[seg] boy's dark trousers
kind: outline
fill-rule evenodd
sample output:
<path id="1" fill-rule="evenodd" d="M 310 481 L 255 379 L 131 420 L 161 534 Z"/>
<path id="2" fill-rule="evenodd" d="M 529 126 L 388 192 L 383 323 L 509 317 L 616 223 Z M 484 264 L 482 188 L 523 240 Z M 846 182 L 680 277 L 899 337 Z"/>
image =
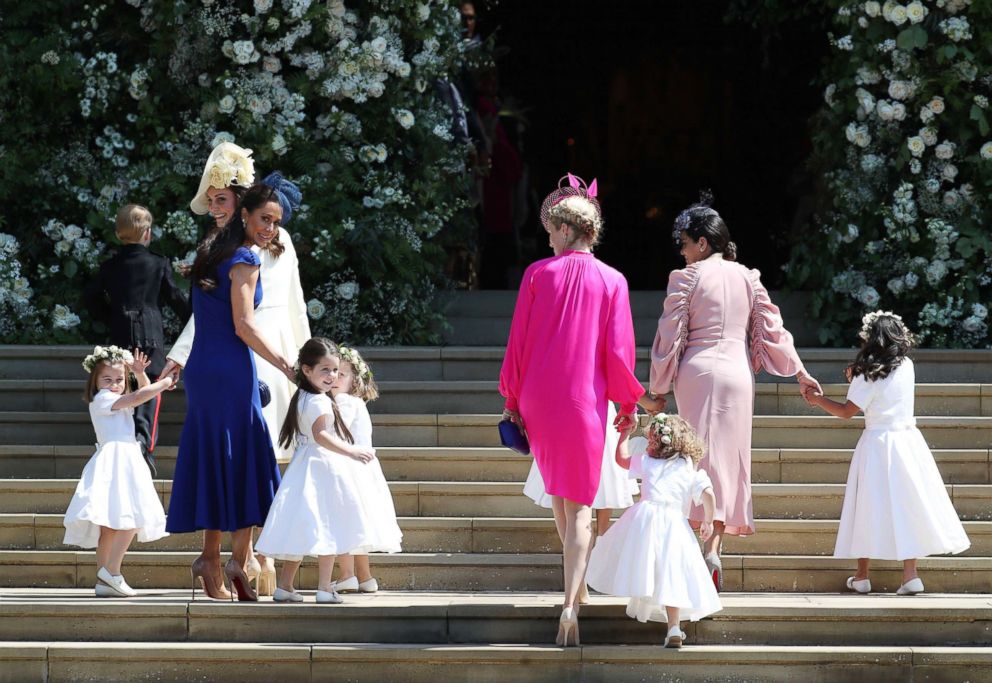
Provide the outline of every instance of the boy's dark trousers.
<path id="1" fill-rule="evenodd" d="M 157 474 L 153 452 L 157 435 L 156 410 L 162 400 L 162 393 L 153 399 L 134 408 L 135 435 L 141 447 L 142 452 L 154 478 Z M 163 369 L 166 361 L 164 348 L 158 347 L 154 348 L 141 348 L 142 352 L 148 356 L 150 364 L 146 370 L 146 374 L 152 382 L 156 380 Z"/>

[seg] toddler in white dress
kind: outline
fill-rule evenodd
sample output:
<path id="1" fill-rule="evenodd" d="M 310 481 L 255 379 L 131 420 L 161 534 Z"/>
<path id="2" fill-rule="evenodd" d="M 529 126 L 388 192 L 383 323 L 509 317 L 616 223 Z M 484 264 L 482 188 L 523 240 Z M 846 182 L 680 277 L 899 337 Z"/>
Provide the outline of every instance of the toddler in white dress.
<path id="1" fill-rule="evenodd" d="M 280 433 L 280 443 L 286 446 L 295 441 L 296 449 L 279 487 L 256 545 L 259 552 L 284 562 L 273 597 L 276 602 L 301 602 L 304 598 L 294 590 L 294 579 L 304 556 L 317 556 L 319 577 L 315 602 L 334 604 L 342 602 L 331 581 L 336 556 L 354 552 L 366 552 L 374 546 L 373 526 L 361 503 L 361 488 L 355 464 L 372 462 L 376 453 L 370 446 L 357 444 L 343 420 L 334 401 L 328 394 L 338 375 L 340 357 L 336 344 L 323 338 L 311 338 L 300 349 L 297 376 L 298 388 L 291 400 L 289 413 Z"/>
<path id="2" fill-rule="evenodd" d="M 833 415 L 847 419 L 863 411 L 865 416 L 865 430 L 859 440 L 852 459 L 834 554 L 837 558 L 858 558 L 857 575 L 847 578 L 847 589 L 867 594 L 872 589 L 868 574 L 870 558 L 903 561 L 903 580 L 897 594 L 904 595 L 923 593 L 924 584 L 917 574 L 917 558 L 935 554 L 961 553 L 971 545 L 949 498 L 931 452 L 915 424 L 914 411 L 915 376 L 913 362 L 906 356 L 913 343 L 913 336 L 896 314 L 878 311 L 865 315 L 860 335 L 863 345 L 855 361 L 848 369 L 850 384 L 845 404 L 841 404 L 815 392 L 808 392 L 807 400 Z"/>
<path id="3" fill-rule="evenodd" d="M 711 536 L 715 502 L 711 483 L 706 472 L 695 468 L 705 449 L 689 424 L 681 418 L 660 413 L 652 418 L 647 431 L 647 440 L 639 438 L 630 441 L 631 456 L 627 454 L 625 433 L 616 457 L 620 467 L 629 468 L 629 476 L 641 478 L 641 500 L 627 511 L 598 541 L 592 552 L 587 573 L 587 584 L 597 591 L 630 598 L 627 608 L 627 615 L 642 622 L 667 620 L 668 628 L 665 647 L 680 648 L 686 635 L 679 626 L 682 617 L 696 621 L 723 608 L 687 518 L 691 502 L 703 506 L 707 517 L 699 529 L 704 540 Z"/>
<path id="4" fill-rule="evenodd" d="M 371 576 L 368 552 L 396 553 L 401 551 L 402 532 L 397 522 L 394 503 L 378 457 L 366 463 L 355 463 L 364 513 L 370 521 L 370 544 L 363 553 L 352 553 L 339 558 L 339 580 L 333 585 L 339 593 L 375 593 L 379 588 L 377 580 Z M 340 346 L 341 359 L 338 376 L 331 391 L 343 419 L 358 445 L 372 447 L 372 422 L 366 403 L 378 398 L 379 392 L 371 369 L 355 348 Z"/>
<path id="5" fill-rule="evenodd" d="M 97 575 L 96 597 L 128 597 L 137 595 L 121 574 L 121 563 L 134 537 L 143 543 L 167 537 L 165 512 L 135 435 L 133 410 L 173 385 L 171 376 L 150 384 L 145 372 L 150 360 L 138 350 L 134 355 L 116 346 L 98 347 L 82 363 L 90 375 L 85 394 L 97 440 L 97 450 L 86 465 L 64 517 L 64 544 L 96 549 Z M 139 389 L 129 394 L 128 368 L 136 375 Z"/>

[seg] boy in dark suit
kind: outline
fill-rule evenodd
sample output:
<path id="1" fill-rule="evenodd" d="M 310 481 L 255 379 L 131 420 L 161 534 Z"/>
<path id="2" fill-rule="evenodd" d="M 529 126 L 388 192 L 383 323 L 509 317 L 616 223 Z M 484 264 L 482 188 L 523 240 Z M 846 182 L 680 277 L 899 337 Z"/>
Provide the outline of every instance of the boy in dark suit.
<path id="1" fill-rule="evenodd" d="M 161 306 L 168 305 L 183 321 L 189 317 L 188 300 L 173 281 L 171 263 L 164 257 L 153 253 L 147 248 L 151 240 L 152 215 L 146 207 L 130 203 L 119 210 L 116 217 L 116 235 L 123 245 L 114 256 L 102 264 L 98 274 L 84 291 L 84 300 L 92 318 L 109 326 L 111 343 L 129 349 L 140 349 L 151 361 L 147 374 L 156 377 L 164 367 L 166 351 Z M 156 475 L 153 453 L 156 437 L 155 417 L 161 396 L 134 409 L 135 434 L 152 474 Z"/>

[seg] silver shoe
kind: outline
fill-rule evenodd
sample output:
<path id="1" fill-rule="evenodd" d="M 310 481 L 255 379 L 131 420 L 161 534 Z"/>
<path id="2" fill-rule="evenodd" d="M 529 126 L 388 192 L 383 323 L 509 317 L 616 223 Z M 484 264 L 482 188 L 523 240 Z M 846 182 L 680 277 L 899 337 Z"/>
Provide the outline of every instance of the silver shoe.
<path id="1" fill-rule="evenodd" d="M 723 572 L 721 559 L 719 555 L 714 552 L 704 556 L 704 560 L 706 564 L 709 573 L 714 582 L 717 591 L 722 593 L 723 587 Z"/>

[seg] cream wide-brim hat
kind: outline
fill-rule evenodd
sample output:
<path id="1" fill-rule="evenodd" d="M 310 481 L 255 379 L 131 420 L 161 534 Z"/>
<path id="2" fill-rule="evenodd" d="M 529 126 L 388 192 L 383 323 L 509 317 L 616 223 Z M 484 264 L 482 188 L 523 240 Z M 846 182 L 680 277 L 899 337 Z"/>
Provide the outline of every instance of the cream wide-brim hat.
<path id="1" fill-rule="evenodd" d="M 211 187 L 222 189 L 232 186 L 249 187 L 254 183 L 254 166 L 251 149 L 247 149 L 230 142 L 222 142 L 211 151 L 202 174 L 198 190 L 190 204 L 190 208 L 195 214 L 202 215 L 208 213 L 208 203 L 207 190 Z"/>

